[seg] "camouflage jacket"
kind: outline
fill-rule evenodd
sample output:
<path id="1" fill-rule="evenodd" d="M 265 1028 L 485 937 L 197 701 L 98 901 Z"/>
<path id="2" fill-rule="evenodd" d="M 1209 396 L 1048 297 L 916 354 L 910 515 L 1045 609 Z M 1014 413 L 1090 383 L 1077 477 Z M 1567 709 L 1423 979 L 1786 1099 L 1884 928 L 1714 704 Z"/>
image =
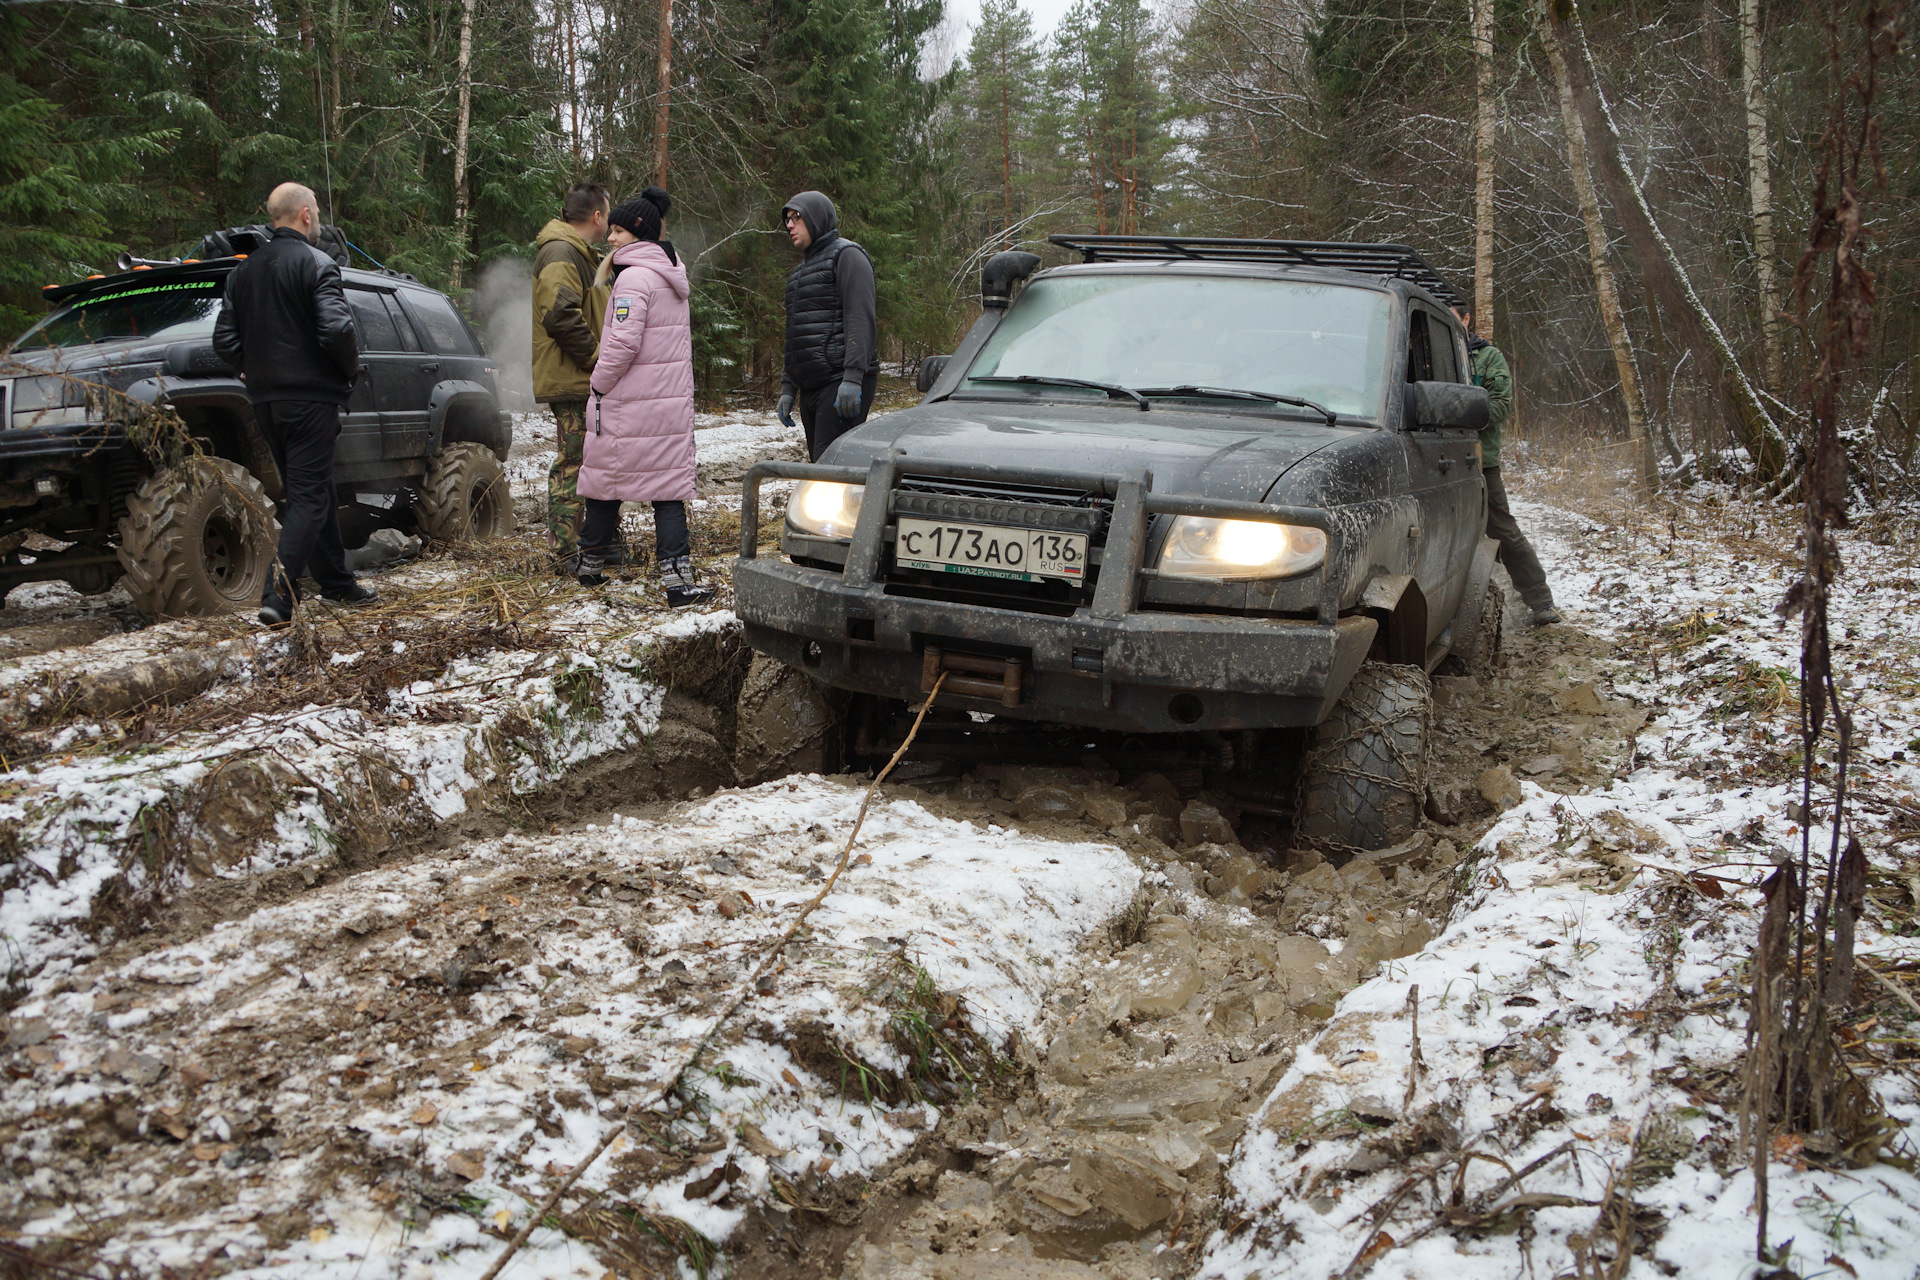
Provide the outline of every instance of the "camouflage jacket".
<path id="1" fill-rule="evenodd" d="M 1508 363 L 1502 351 L 1481 337 L 1469 337 L 1469 346 L 1472 381 L 1487 390 L 1491 406 L 1491 414 L 1488 426 L 1479 432 L 1483 470 L 1501 466 L 1502 425 L 1510 413 L 1513 401 L 1512 378 Z"/>

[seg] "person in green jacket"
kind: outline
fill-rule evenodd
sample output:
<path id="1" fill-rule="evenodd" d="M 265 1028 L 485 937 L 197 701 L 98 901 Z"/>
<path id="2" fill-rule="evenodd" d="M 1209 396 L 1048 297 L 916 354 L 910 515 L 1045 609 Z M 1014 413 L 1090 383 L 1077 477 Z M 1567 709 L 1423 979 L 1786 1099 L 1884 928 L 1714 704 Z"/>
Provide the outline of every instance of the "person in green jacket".
<path id="1" fill-rule="evenodd" d="M 532 374 L 534 399 L 550 408 L 556 421 L 558 453 L 550 469 L 548 523 L 558 573 L 572 575 L 584 505 L 576 490 L 585 436 L 585 413 L 609 288 L 595 283 L 599 258 L 593 246 L 607 239 L 610 204 L 607 191 L 597 184 L 577 183 L 567 191 L 560 217 L 550 220 L 537 236 L 532 285 Z"/>
<path id="2" fill-rule="evenodd" d="M 1487 389 L 1491 407 L 1490 423 L 1478 433 L 1487 498 L 1487 535 L 1499 541 L 1498 559 L 1504 564 L 1536 627 L 1562 622 L 1539 558 L 1511 512 L 1501 472 L 1502 425 L 1510 413 L 1513 401 L 1511 372 L 1503 351 L 1473 332 L 1473 316 L 1470 308 L 1454 309 L 1467 331 L 1472 383 Z"/>

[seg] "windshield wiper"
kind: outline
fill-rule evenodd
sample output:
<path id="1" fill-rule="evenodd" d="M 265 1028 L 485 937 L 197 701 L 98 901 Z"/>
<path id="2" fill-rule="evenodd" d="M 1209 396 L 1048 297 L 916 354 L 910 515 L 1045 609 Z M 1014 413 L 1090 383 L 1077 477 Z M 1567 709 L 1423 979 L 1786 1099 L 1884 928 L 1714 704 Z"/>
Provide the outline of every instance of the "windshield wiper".
<path id="1" fill-rule="evenodd" d="M 1136 402 L 1141 411 L 1146 411 L 1151 407 L 1145 395 L 1136 390 L 1122 385 L 1064 377 L 1029 375 L 1010 376 L 970 376 L 967 380 L 971 382 L 1070 386 L 1101 390 L 1113 399 L 1128 398 Z"/>
<path id="2" fill-rule="evenodd" d="M 1251 400 L 1282 404 L 1309 409 L 1322 415 L 1329 426 L 1337 425 L 1337 413 L 1317 402 L 1303 398 L 1238 389 L 1186 384 L 1178 386 L 1140 389 L 1141 394 L 1151 396 L 1170 396 L 1179 395 L 1214 398 Z"/>

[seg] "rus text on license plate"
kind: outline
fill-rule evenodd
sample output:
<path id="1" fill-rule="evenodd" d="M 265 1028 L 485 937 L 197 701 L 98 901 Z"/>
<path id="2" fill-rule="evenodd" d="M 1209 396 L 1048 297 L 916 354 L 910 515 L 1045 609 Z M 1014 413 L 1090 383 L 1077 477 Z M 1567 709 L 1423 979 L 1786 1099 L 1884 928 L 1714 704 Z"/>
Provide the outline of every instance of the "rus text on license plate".
<path id="1" fill-rule="evenodd" d="M 1082 583 L 1087 557 L 1086 534 L 950 523 L 903 517 L 898 522 L 895 559 L 899 567 L 1026 581 L 1050 578 Z"/>

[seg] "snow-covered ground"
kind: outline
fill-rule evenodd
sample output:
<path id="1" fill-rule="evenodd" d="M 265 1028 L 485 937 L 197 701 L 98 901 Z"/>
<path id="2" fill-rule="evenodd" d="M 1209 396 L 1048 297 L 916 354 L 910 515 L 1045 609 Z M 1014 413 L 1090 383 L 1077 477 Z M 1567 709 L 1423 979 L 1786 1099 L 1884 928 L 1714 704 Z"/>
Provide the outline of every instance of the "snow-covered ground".
<path id="1" fill-rule="evenodd" d="M 1772 613 L 1795 571 L 1795 513 L 1716 502 L 1709 496 L 1606 525 L 1543 504 L 1517 503 L 1574 623 L 1615 647 L 1612 697 L 1633 699 L 1649 713 L 1630 772 L 1603 789 L 1564 795 L 1533 784 L 1480 842 L 1470 884 L 1441 936 L 1352 991 L 1279 1083 L 1232 1160 L 1229 1206 L 1199 1274 L 1227 1278 L 1596 1274 L 1624 1239 L 1636 1253 L 1623 1275 L 1738 1276 L 1754 1273 L 1754 1182 L 1733 1121 L 1745 1044 L 1745 966 L 1758 928 L 1758 883 L 1798 847 L 1796 687 L 1800 628 Z M 1914 559 L 1911 535 L 1881 544 L 1848 536 L 1847 570 L 1834 604 L 1835 634 L 1856 720 L 1854 825 L 1876 869 L 1901 888 L 1870 908 L 1860 947 L 1874 969 L 1912 969 L 1920 956 L 1911 928 L 1920 890 L 1907 890 L 1920 823 L 1920 619 L 1912 612 Z M 1793 1272 L 1909 1279 L 1920 1242 L 1920 1180 L 1892 1164 L 1831 1168 L 1794 1138 L 1781 1139 L 1771 1169 L 1771 1246 L 1789 1245 Z M 1911 1156 L 1920 1132 L 1912 1010 L 1864 975 L 1848 1056 L 1902 1129 L 1901 1148 Z M 1631 1196 L 1629 1217 L 1608 1191 Z"/>

